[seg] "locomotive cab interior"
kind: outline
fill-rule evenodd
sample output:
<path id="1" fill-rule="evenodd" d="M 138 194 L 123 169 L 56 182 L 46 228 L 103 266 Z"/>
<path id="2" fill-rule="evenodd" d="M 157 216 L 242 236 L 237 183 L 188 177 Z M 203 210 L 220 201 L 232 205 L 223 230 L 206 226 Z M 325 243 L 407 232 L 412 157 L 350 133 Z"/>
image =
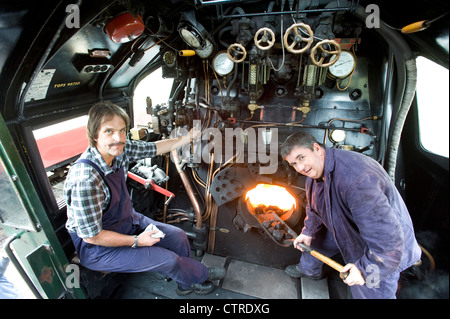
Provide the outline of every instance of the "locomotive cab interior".
<path id="1" fill-rule="evenodd" d="M 78 263 L 65 223 L 67 219 L 63 193 L 64 181 L 71 166 L 88 145 L 85 129 L 89 108 L 98 101 L 110 101 L 125 109 L 131 120 L 129 140 L 154 141 L 185 135 L 192 127 L 202 131 L 202 137 L 174 152 L 131 164 L 127 185 L 135 210 L 156 220 L 183 228 L 190 240 L 193 257 L 210 266 L 221 265 L 228 270 L 212 295 L 188 298 L 239 299 L 352 299 L 350 291 L 339 277 L 339 273 L 326 266 L 327 280 L 292 279 L 284 273 L 286 266 L 297 263 L 302 253 L 292 247 L 292 240 L 301 233 L 305 217 L 305 177 L 296 173 L 279 155 L 279 147 L 290 134 L 300 131 L 311 133 L 324 146 L 363 154 L 379 162 L 391 177 L 407 205 L 422 252 L 421 264 L 402 273 L 397 298 L 448 299 L 448 209 L 448 68 L 449 46 L 448 1 L 414 1 L 312 0 L 308 1 L 262 0 L 77 1 L 64 0 L 45 3 L 25 1 L 0 5 L 0 88 L 0 122 L 2 159 L 0 167 L 2 240 L 32 296 L 40 298 L 106 298 L 177 299 L 174 282 L 156 273 L 121 274 L 93 272 Z M 79 286 L 68 283 L 74 265 L 79 268 Z M 335 255 L 336 261 L 343 263 L 341 255 Z M 428 127 L 420 126 L 428 119 Z"/>

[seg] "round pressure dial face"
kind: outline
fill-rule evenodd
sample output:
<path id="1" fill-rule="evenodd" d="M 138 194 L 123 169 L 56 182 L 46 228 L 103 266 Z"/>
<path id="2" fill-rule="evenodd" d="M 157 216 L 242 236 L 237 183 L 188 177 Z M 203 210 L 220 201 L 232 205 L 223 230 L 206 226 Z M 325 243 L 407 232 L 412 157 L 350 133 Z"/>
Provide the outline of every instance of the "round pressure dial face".
<path id="1" fill-rule="evenodd" d="M 218 53 L 217 53 L 213 60 L 213 67 L 216 73 L 222 76 L 224 76 L 230 74 L 234 67 L 234 62 L 229 59 L 227 54 L 226 51 L 222 51 Z"/>
<path id="2" fill-rule="evenodd" d="M 355 66 L 356 62 L 354 55 L 351 52 L 347 51 L 342 51 L 339 58 L 334 64 L 329 67 L 329 70 L 330 74 L 338 78 L 344 78 L 351 74 Z M 333 60 L 335 56 L 335 55 L 330 59 Z"/>
<path id="3" fill-rule="evenodd" d="M 163 56 L 163 60 L 167 66 L 173 66 L 175 63 L 175 56 L 174 52 L 170 51 L 166 51 Z"/>
<path id="4" fill-rule="evenodd" d="M 197 34 L 194 32 L 184 28 L 183 28 L 179 30 L 180 34 L 180 35 L 186 43 L 194 48 L 199 48 L 201 45 L 200 39 L 199 39 Z"/>
<path id="5" fill-rule="evenodd" d="M 206 44 L 204 48 L 202 49 L 195 49 L 197 55 L 201 58 L 205 59 L 209 57 L 212 53 L 213 51 L 213 47 L 212 43 L 208 40 L 206 40 Z"/>

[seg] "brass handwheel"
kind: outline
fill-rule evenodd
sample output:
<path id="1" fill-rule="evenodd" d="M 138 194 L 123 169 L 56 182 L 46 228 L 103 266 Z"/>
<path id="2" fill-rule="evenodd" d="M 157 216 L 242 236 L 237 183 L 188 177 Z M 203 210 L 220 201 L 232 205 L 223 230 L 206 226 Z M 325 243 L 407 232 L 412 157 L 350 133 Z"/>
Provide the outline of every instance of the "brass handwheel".
<path id="1" fill-rule="evenodd" d="M 320 67 L 328 67 L 332 65 L 339 59 L 341 52 L 340 45 L 336 41 L 332 40 L 322 40 L 315 45 L 311 51 L 310 55 L 312 62 L 316 65 Z M 335 55 L 331 61 L 324 63 L 326 58 Z M 331 49 L 324 49 L 327 44 Z M 316 53 L 320 57 L 316 61 Z"/>
<path id="2" fill-rule="evenodd" d="M 229 59 L 235 63 L 239 63 L 245 60 L 246 56 L 247 56 L 247 52 L 244 46 L 238 43 L 233 43 L 235 44 L 230 45 L 227 50 L 227 55 Z"/>
<path id="3" fill-rule="evenodd" d="M 256 46 L 260 49 L 263 50 L 267 50 L 271 48 L 274 45 L 275 41 L 275 34 L 270 28 L 264 27 L 257 31 L 254 37 L 254 41 Z M 263 35 L 259 38 L 260 34 L 262 34 Z"/>
<path id="4" fill-rule="evenodd" d="M 313 41 L 313 32 L 308 24 L 300 23 L 296 23 L 287 29 L 284 35 L 284 45 L 286 49 L 290 52 L 295 54 L 299 54 L 304 52 L 309 49 Z M 294 36 L 294 40 L 290 45 L 288 41 L 289 36 L 293 30 Z M 300 28 L 305 30 L 308 35 L 307 38 L 300 34 L 299 30 Z M 307 43 L 305 47 L 296 49 L 295 47 L 303 42 Z"/>

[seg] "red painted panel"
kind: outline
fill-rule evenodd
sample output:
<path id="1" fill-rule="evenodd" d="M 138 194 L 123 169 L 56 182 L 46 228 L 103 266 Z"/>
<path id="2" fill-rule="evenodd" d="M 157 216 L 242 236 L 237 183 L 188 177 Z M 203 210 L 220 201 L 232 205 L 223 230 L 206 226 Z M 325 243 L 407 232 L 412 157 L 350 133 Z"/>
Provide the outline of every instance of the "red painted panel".
<path id="1" fill-rule="evenodd" d="M 74 129 L 36 140 L 40 154 L 45 167 L 47 168 L 84 152 L 88 145 L 88 141 L 86 133 L 86 128 L 85 126 Z"/>

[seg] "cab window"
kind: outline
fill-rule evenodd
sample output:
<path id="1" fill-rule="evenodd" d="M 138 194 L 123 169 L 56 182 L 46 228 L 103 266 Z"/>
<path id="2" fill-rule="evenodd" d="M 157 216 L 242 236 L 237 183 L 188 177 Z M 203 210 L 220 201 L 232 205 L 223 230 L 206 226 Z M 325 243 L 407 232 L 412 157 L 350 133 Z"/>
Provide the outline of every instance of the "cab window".
<path id="1" fill-rule="evenodd" d="M 147 97 L 151 98 L 153 106 L 160 104 L 167 104 L 170 94 L 173 82 L 173 78 L 162 78 L 162 69 L 160 68 L 153 72 L 141 81 L 138 84 L 134 92 L 133 104 L 134 126 L 146 126 L 153 121 L 150 114 L 147 114 L 146 107 L 147 106 L 146 101 Z"/>
<path id="2" fill-rule="evenodd" d="M 86 133 L 86 127 L 88 116 L 87 115 L 41 128 L 33 130 L 33 134 L 35 138 L 42 161 L 47 173 L 52 190 L 59 208 L 65 207 L 65 203 L 63 193 L 63 188 L 69 164 L 74 161 L 77 157 L 85 151 L 88 145 L 88 141 Z"/>
<path id="3" fill-rule="evenodd" d="M 417 97 L 419 124 L 420 141 L 423 148 L 432 153 L 449 158 L 449 70 L 439 65 L 424 57 L 418 57 L 416 61 L 418 74 L 417 79 Z"/>

